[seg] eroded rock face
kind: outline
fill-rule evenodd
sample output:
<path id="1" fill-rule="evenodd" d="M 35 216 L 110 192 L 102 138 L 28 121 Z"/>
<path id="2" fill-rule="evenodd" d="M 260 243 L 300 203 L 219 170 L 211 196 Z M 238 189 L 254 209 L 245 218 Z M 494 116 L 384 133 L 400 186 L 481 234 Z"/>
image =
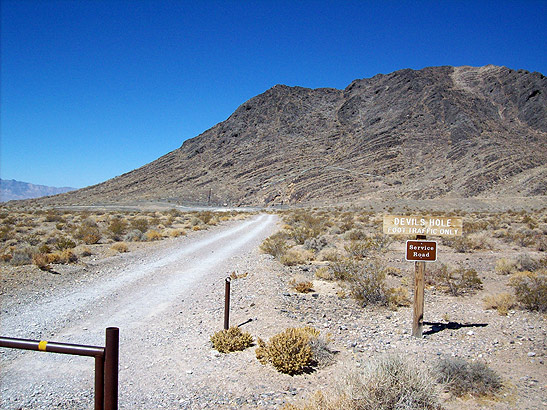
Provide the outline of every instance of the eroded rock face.
<path id="1" fill-rule="evenodd" d="M 162 199 L 206 203 L 252 204 L 259 205 L 332 202 L 372 197 L 436 198 L 446 196 L 515 196 L 546 195 L 547 165 L 547 79 L 541 74 L 489 65 L 484 67 L 430 67 L 418 71 L 407 69 L 352 82 L 345 90 L 276 86 L 242 104 L 229 118 L 200 135 L 187 141 L 178 149 L 138 169 L 98 185 L 47 200 L 59 203 L 88 203 Z"/>

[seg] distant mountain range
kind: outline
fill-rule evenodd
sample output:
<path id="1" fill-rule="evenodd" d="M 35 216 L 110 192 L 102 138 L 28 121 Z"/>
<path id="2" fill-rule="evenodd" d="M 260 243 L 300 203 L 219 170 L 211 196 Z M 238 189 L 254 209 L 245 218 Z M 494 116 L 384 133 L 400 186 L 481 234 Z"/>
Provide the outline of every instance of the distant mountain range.
<path id="1" fill-rule="evenodd" d="M 396 198 L 416 199 L 485 197 L 490 198 L 543 196 L 547 194 L 547 78 L 540 73 L 490 65 L 482 67 L 431 67 L 420 70 L 407 69 L 354 81 L 342 90 L 330 88 L 311 89 L 278 85 L 242 104 L 229 118 L 196 137 L 185 141 L 181 147 L 142 167 L 97 185 L 39 201 L 51 205 L 114 203 L 163 200 L 178 203 L 192 202 L 243 205 L 316 204 Z"/>
<path id="2" fill-rule="evenodd" d="M 54 195 L 75 190 L 77 188 L 63 187 L 59 188 L 33 184 L 14 180 L 6 180 L 0 179 L 0 202 L 4 202 L 14 200 L 28 199 Z"/>

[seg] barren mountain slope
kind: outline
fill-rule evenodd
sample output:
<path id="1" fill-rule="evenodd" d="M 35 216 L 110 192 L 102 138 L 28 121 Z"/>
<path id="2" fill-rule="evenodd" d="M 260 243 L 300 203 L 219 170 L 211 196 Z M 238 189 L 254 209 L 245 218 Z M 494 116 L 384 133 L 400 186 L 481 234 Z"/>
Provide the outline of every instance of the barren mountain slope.
<path id="1" fill-rule="evenodd" d="M 98 185 L 46 200 L 51 204 L 83 204 L 165 199 L 178 201 L 265 205 L 339 201 L 392 196 L 411 198 L 494 196 L 528 196 L 547 195 L 547 79 L 541 74 L 489 65 L 484 67 L 430 67 L 418 71 L 407 69 L 352 82 L 345 90 L 276 86 L 242 104 L 230 117 L 197 137 L 186 141 L 180 148 L 138 169 Z"/>

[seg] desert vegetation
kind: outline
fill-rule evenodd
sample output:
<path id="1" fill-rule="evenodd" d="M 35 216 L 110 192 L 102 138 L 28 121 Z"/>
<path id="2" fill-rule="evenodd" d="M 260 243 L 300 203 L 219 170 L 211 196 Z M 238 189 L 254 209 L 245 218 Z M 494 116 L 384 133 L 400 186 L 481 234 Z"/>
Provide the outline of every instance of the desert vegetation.
<path id="1" fill-rule="evenodd" d="M 34 266 L 42 271 L 55 272 L 55 265 L 76 263 L 83 258 L 94 255 L 98 257 L 109 256 L 119 253 L 130 252 L 132 248 L 147 243 L 186 235 L 188 231 L 202 230 L 226 220 L 244 217 L 244 214 L 237 212 L 214 213 L 210 211 L 192 212 L 182 212 L 175 209 L 154 212 L 118 211 L 76 211 L 49 209 L 15 210 L 6 208 L 0 210 L 0 263 L 10 266 L 26 268 Z"/>

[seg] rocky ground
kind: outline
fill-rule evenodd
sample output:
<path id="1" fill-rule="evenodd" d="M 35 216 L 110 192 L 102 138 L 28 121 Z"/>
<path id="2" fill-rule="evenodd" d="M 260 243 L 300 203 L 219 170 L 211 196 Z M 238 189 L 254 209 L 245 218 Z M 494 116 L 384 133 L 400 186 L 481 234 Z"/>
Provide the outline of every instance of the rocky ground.
<path id="1" fill-rule="evenodd" d="M 126 330 L 120 322 L 121 345 L 120 362 L 120 409 L 276 409 L 287 403 L 295 403 L 318 390 L 329 391 L 348 370 L 362 368 L 370 359 L 386 354 L 399 354 L 429 369 L 440 357 L 453 356 L 485 362 L 502 376 L 505 389 L 492 400 L 471 398 L 455 399 L 445 393 L 440 397 L 446 409 L 544 409 L 547 405 L 547 375 L 545 363 L 547 324 L 543 314 L 514 309 L 505 317 L 483 307 L 483 296 L 506 289 L 506 281 L 493 271 L 497 259 L 518 254 L 518 249 L 500 251 L 488 250 L 460 254 L 445 246 L 439 248 L 439 260 L 446 263 L 458 261 L 477 270 L 483 282 L 483 289 L 473 295 L 453 297 L 432 288 L 426 289 L 424 338 L 416 339 L 410 335 L 412 312 L 409 306 L 396 311 L 377 307 L 360 307 L 352 298 L 341 298 L 341 288 L 336 283 L 314 279 L 314 266 L 285 267 L 271 256 L 260 253 L 258 244 L 277 228 L 271 223 L 235 253 L 223 255 L 222 262 L 188 283 L 174 298 L 167 298 L 134 318 L 129 311 L 123 317 L 131 323 Z M 23 273 L 20 268 L 11 268 L 2 274 L 2 335 L 9 329 L 11 336 L 101 345 L 105 337 L 93 329 L 109 324 L 108 302 L 99 305 L 102 316 L 90 316 L 85 306 L 49 327 L 47 318 L 16 322 L 13 318 L 55 295 L 71 294 L 74 287 L 92 288 L 122 271 L 130 271 L 154 264 L 186 247 L 227 232 L 242 221 L 233 221 L 194 235 L 140 246 L 129 253 L 103 258 L 82 260 L 77 267 L 61 268 L 56 275 L 35 270 Z M 33 352 L 21 353 L 2 349 L 1 408 L 6 409 L 69 409 L 92 408 L 92 364 L 85 359 Z M 303 375 L 290 376 L 278 373 L 272 366 L 264 366 L 256 360 L 254 347 L 237 353 L 221 354 L 211 348 L 209 337 L 223 326 L 224 278 L 233 273 L 239 278 L 232 280 L 231 324 L 240 326 L 255 337 L 266 339 L 288 327 L 309 325 L 331 335 L 335 359 L 332 364 Z M 401 243 L 394 243 L 385 255 L 388 265 L 400 268 L 402 277 L 389 278 L 397 283 L 413 274 L 413 264 L 405 261 Z M 312 280 L 314 291 L 307 294 L 296 293 L 288 284 L 296 274 Z M 154 271 L 155 281 L 162 275 L 168 280 L 191 258 L 173 262 L 167 270 Z M 236 237 L 228 237 L 196 258 L 195 267 L 204 258 L 228 245 Z M 67 377 L 39 379 L 45 368 Z M 21 371 L 23 363 L 32 374 L 33 382 L 29 386 Z M 53 362 L 45 362 L 45 356 L 55 357 Z M 142 294 L 143 302 L 150 295 Z M 153 281 L 149 275 L 142 280 Z"/>

